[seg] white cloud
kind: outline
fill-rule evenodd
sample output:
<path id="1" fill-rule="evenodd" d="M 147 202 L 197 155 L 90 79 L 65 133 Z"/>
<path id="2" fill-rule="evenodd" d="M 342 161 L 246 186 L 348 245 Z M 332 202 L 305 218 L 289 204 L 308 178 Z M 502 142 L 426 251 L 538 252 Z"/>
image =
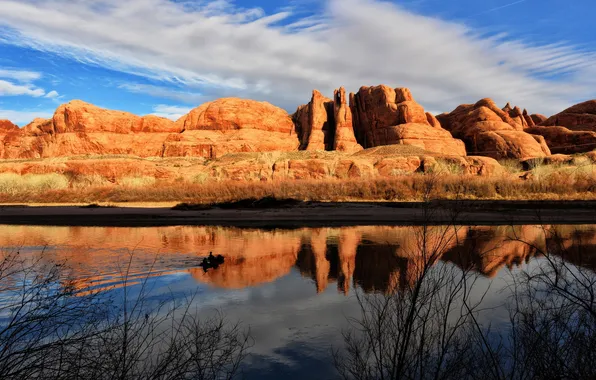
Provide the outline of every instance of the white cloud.
<path id="1" fill-rule="evenodd" d="M 45 91 L 43 89 L 37 88 L 29 84 L 15 84 L 4 80 L 0 80 L 0 96 L 14 96 L 25 95 L 35 97 L 40 97 L 45 95 Z"/>
<path id="2" fill-rule="evenodd" d="M 60 95 L 55 91 L 50 91 L 47 95 L 45 90 L 36 86 L 32 82 L 38 80 L 42 77 L 42 73 L 22 70 L 4 69 L 0 68 L 0 96 L 21 96 L 44 97 L 54 99 Z"/>
<path id="3" fill-rule="evenodd" d="M 15 80 L 21 82 L 29 83 L 33 81 L 37 80 L 41 78 L 41 73 L 30 71 L 17 70 L 5 69 L 0 69 L 0 78 Z"/>
<path id="4" fill-rule="evenodd" d="M 266 100 L 291 110 L 309 100 L 311 89 L 316 88 L 329 95 L 334 88 L 344 85 L 353 92 L 363 85 L 385 84 L 410 87 L 415 97 L 427 108 L 447 111 L 462 103 L 474 102 L 483 97 L 492 97 L 500 104 L 510 101 L 534 112 L 553 113 L 561 110 L 574 100 L 595 96 L 596 78 L 585 74 L 595 71 L 595 52 L 579 50 L 567 45 L 538 46 L 503 36 L 484 36 L 464 25 L 415 14 L 393 4 L 376 0 L 326 0 L 323 12 L 315 18 L 308 15 L 285 26 L 280 23 L 289 16 L 288 11 L 267 15 L 258 9 L 236 9 L 228 0 L 196 3 L 161 0 L 98 0 L 93 2 L 64 0 L 0 0 L 3 15 L 0 23 L 9 27 L 0 36 L 2 41 L 60 54 L 77 60 L 180 85 L 212 90 L 208 95 L 214 97 L 220 92 Z M 564 75 L 560 80 L 547 79 L 554 74 Z M 77 25 L 77 33 L 72 33 L 72 25 Z"/>
<path id="5" fill-rule="evenodd" d="M 198 92 L 184 91 L 180 91 L 165 87 L 152 85 L 133 83 L 127 83 L 119 85 L 119 88 L 121 88 L 131 92 L 170 99 L 180 101 L 185 103 L 197 105 L 207 100 L 208 97 Z"/>
<path id="6" fill-rule="evenodd" d="M 59 97 L 59 93 L 58 92 L 53 90 L 54 91 L 51 91 L 45 95 L 45 98 L 54 99 Z"/>
<path id="7" fill-rule="evenodd" d="M 20 111 L 14 110 L 8 110 L 0 109 L 0 119 L 5 119 L 10 121 L 20 126 L 24 126 L 32 121 L 36 118 L 51 118 L 54 112 L 50 110 L 42 110 L 34 111 L 24 110 Z"/>
<path id="8" fill-rule="evenodd" d="M 153 111 L 152 115 L 163 117 L 173 120 L 177 120 L 178 119 L 189 112 L 192 108 L 188 107 L 178 106 L 172 106 L 160 104 L 153 107 Z"/>

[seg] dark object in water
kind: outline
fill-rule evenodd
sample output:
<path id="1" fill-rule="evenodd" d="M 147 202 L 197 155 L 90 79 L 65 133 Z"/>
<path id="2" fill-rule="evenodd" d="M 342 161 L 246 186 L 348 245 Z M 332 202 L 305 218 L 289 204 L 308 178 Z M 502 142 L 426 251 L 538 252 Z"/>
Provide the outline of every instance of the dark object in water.
<path id="1" fill-rule="evenodd" d="M 208 257 L 203 259 L 200 265 L 206 273 L 209 268 L 217 269 L 220 265 L 224 263 L 224 257 L 220 254 L 216 256 L 215 256 L 210 252 Z"/>

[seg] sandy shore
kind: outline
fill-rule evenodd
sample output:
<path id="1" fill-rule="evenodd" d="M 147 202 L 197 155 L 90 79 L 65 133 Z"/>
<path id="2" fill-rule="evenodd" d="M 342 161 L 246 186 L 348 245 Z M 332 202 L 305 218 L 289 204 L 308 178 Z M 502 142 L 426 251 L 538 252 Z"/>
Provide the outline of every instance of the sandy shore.
<path id="1" fill-rule="evenodd" d="M 309 202 L 286 207 L 264 208 L 213 208 L 193 210 L 174 210 L 170 207 L 156 205 L 148 206 L 87 208 L 73 205 L 61 206 L 0 205 L 0 224 L 46 225 L 99 226 L 151 226 L 174 225 L 215 225 L 260 228 L 288 228 L 330 226 L 448 224 L 473 225 L 548 224 L 596 224 L 596 201 L 571 201 L 567 202 L 537 201 L 444 201 L 432 203 L 377 203 L 367 202 L 345 203 L 329 203 Z"/>

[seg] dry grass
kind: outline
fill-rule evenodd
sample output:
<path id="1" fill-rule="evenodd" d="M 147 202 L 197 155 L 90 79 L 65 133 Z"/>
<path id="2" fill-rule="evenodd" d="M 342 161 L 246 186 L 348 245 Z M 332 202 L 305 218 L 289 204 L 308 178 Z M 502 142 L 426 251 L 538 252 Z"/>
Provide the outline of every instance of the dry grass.
<path id="1" fill-rule="evenodd" d="M 418 174 L 389 178 L 342 180 L 329 179 L 321 180 L 250 182 L 231 181 L 211 182 L 200 184 L 183 181 L 176 183 L 168 183 L 156 181 L 150 186 L 95 186 L 84 188 L 66 188 L 63 181 L 50 182 L 51 185 L 22 187 L 17 191 L 2 191 L 0 195 L 0 203 L 86 203 L 109 202 L 180 202 L 204 204 L 208 203 L 227 202 L 250 198 L 274 197 L 280 199 L 291 199 L 326 201 L 357 201 L 361 200 L 392 201 L 418 201 L 426 199 L 564 199 L 596 199 L 596 172 L 585 169 L 579 170 L 561 170 L 546 174 L 542 173 L 536 178 L 528 180 L 522 180 L 515 177 L 483 177 L 451 174 L 431 175 Z"/>
<path id="2" fill-rule="evenodd" d="M 522 165 L 519 160 L 513 159 L 506 159 L 502 160 L 499 160 L 499 164 L 502 166 L 505 171 L 511 174 L 516 174 L 522 172 L 523 169 Z"/>
<path id="3" fill-rule="evenodd" d="M 59 174 L 28 174 L 23 176 L 11 173 L 0 174 L 0 194 L 18 195 L 24 193 L 41 193 L 52 190 L 66 189 L 69 185 L 69 181 L 66 176 Z"/>
<path id="4" fill-rule="evenodd" d="M 119 183 L 124 186 L 127 187 L 139 188 L 148 187 L 155 185 L 156 181 L 155 177 L 140 176 L 138 177 L 126 177 L 119 179 Z"/>
<path id="5" fill-rule="evenodd" d="M 429 198 L 436 199 L 547 199 L 551 200 L 584 199 L 596 199 L 596 164 L 579 156 L 572 164 L 558 164 L 546 165 L 536 161 L 528 179 L 520 179 L 520 167 L 518 163 L 502 162 L 507 169 L 505 174 L 492 177 L 484 177 L 464 174 L 461 165 L 446 158 L 437 158 L 433 168 L 426 173 L 404 173 L 396 171 L 392 177 L 383 177 L 355 179 L 290 180 L 262 181 L 260 177 L 251 182 L 229 180 L 226 173 L 187 172 L 174 179 L 163 180 L 132 171 L 119 177 L 116 171 L 104 171 L 103 175 L 97 174 L 85 174 L 73 171 L 62 173 L 20 175 L 10 173 L 0 174 L 0 203 L 78 203 L 133 202 L 167 202 L 206 203 L 227 202 L 249 198 L 271 197 L 319 201 L 417 201 Z M 338 157 L 337 152 L 301 152 L 273 153 L 237 153 L 217 160 L 223 163 L 249 157 L 255 161 L 274 162 L 279 159 L 324 157 Z M 223 165 L 214 168 L 223 171 L 234 167 Z"/>
<path id="6" fill-rule="evenodd" d="M 437 158 L 436 163 L 429 167 L 430 168 L 426 171 L 431 174 L 439 174 L 446 175 L 444 174 L 458 175 L 462 175 L 464 172 L 464 170 L 460 163 L 451 161 L 447 159 Z"/>

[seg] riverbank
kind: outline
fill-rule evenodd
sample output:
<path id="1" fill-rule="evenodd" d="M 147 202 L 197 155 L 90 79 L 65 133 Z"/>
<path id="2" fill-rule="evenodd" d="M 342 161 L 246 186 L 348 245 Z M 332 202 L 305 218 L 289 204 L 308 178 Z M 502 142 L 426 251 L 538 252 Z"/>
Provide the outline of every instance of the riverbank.
<path id="1" fill-rule="evenodd" d="M 318 202 L 279 201 L 282 203 L 254 204 L 247 203 L 206 206 L 182 205 L 178 207 L 108 207 L 94 206 L 46 206 L 6 205 L 0 206 L 0 224 L 35 225 L 106 226 L 123 226 L 216 225 L 249 228 L 287 228 L 335 226 L 453 224 L 466 225 L 559 224 L 596 224 L 596 201 L 450 201 L 420 202 Z"/>

